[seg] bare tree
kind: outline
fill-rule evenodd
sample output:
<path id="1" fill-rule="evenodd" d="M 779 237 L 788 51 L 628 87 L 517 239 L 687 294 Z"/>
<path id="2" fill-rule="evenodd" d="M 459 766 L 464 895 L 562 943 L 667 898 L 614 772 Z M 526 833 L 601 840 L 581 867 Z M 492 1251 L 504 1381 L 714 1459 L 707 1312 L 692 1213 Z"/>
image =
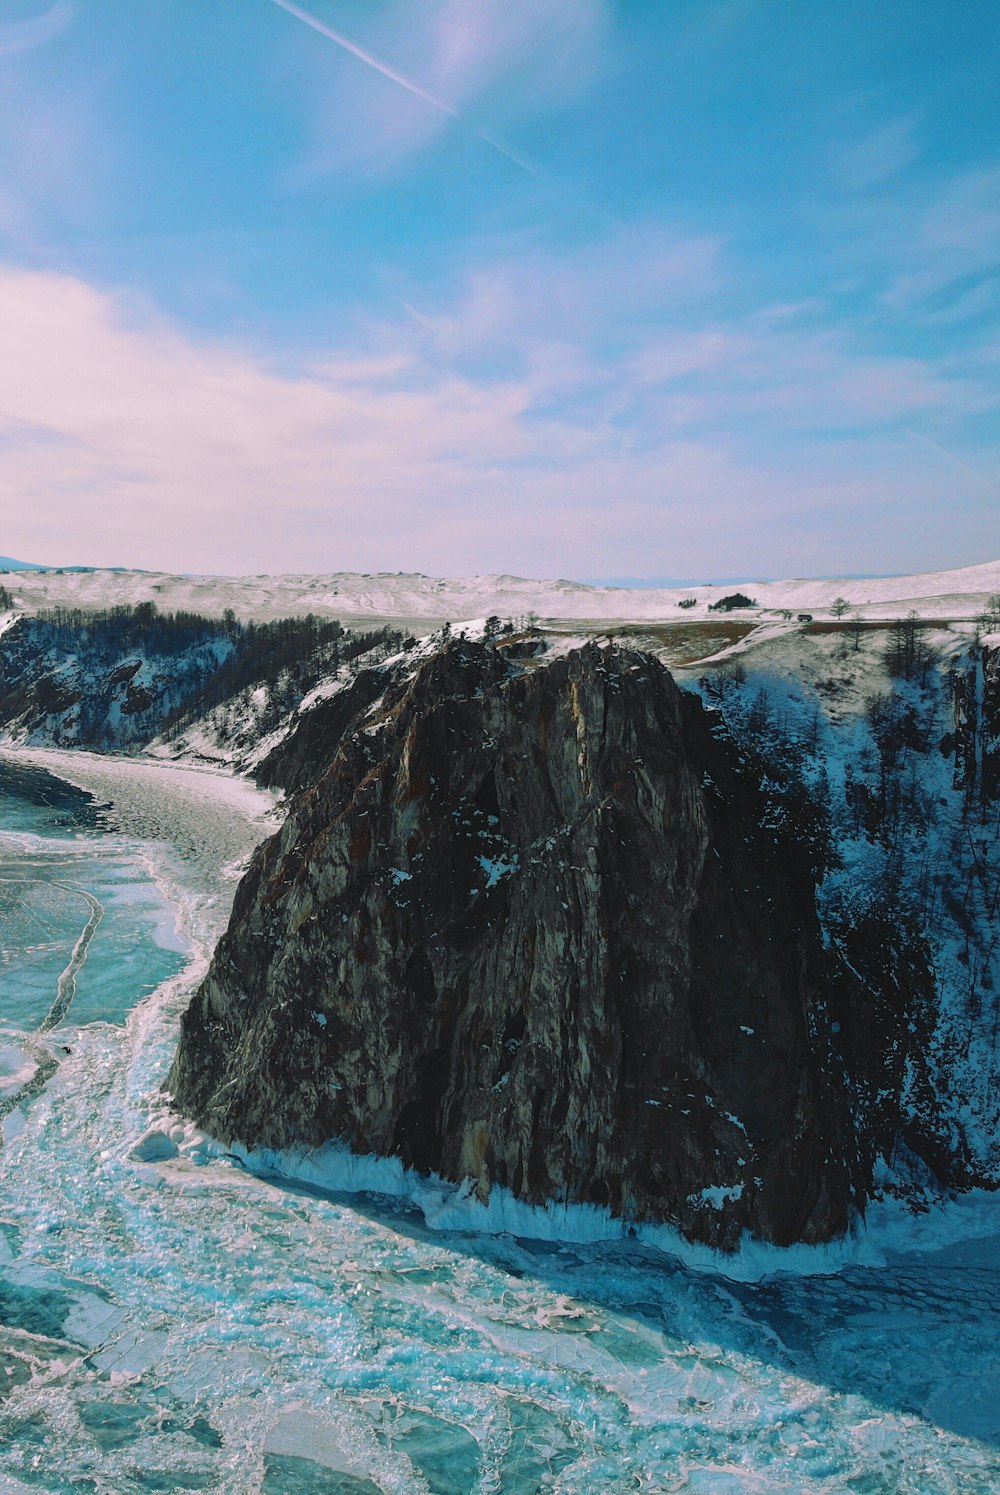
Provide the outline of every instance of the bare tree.
<path id="1" fill-rule="evenodd" d="M 937 658 L 936 652 L 923 636 L 923 626 L 916 611 L 911 610 L 905 619 L 896 619 L 890 627 L 884 658 L 885 665 L 889 674 L 896 677 L 916 681 L 923 687 Z"/>
<path id="2" fill-rule="evenodd" d="M 853 647 L 853 652 L 859 652 L 861 639 L 865 631 L 865 623 L 858 612 L 854 612 L 845 627 L 845 633 Z"/>
<path id="3" fill-rule="evenodd" d="M 991 632 L 1000 628 L 1000 594 L 993 594 L 988 598 L 986 606 L 981 613 L 977 615 L 976 622 L 983 631 Z"/>

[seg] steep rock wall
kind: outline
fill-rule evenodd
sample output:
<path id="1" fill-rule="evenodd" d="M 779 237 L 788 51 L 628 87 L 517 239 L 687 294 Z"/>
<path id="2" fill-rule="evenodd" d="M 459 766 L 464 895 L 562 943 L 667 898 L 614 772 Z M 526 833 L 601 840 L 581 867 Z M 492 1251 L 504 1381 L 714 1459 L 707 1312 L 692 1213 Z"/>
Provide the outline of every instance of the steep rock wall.
<path id="1" fill-rule="evenodd" d="M 972 646 L 956 666 L 951 675 L 954 728 L 942 745 L 945 751 L 954 754 L 956 787 L 963 788 L 970 802 L 986 805 L 1000 799 L 1000 646 L 980 643 Z"/>
<path id="2" fill-rule="evenodd" d="M 627 1218 L 675 1221 L 690 1236 L 730 1246 L 744 1227 L 773 1242 L 825 1239 L 844 1230 L 865 1193 L 875 1143 L 859 1122 L 827 1009 L 835 976 L 841 1012 L 850 980 L 821 948 L 814 904 L 814 871 L 792 827 L 776 828 L 766 794 L 741 767 L 734 745 L 713 735 L 711 719 L 648 655 L 588 646 L 539 670 L 518 671 L 494 649 L 453 644 L 396 687 L 341 742 L 326 773 L 293 802 L 285 828 L 257 852 L 206 980 L 186 1016 L 170 1083 L 177 1105 L 222 1139 L 268 1148 L 344 1137 L 357 1151 L 399 1155 L 408 1166 L 474 1182 L 481 1195 L 499 1183 L 526 1199 L 596 1202 Z"/>

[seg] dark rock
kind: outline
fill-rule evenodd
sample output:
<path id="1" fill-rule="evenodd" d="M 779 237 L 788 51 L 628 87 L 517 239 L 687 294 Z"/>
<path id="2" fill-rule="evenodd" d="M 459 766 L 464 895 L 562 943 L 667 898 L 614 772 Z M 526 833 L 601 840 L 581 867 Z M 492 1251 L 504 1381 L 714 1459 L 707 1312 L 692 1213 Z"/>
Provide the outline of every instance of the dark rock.
<path id="1" fill-rule="evenodd" d="M 819 936 L 811 839 L 774 803 L 715 719 L 649 655 L 591 644 L 540 668 L 520 669 L 494 648 L 456 641 L 389 686 L 364 716 L 374 682 L 356 682 L 353 719 L 343 697 L 303 736 L 291 781 L 300 783 L 326 741 L 327 769 L 292 802 L 285 827 L 256 853 L 206 980 L 187 1011 L 169 1083 L 178 1106 L 223 1141 L 276 1148 L 343 1138 L 358 1152 L 398 1155 L 408 1167 L 472 1181 L 482 1197 L 498 1183 L 528 1201 L 592 1202 L 630 1220 L 674 1221 L 688 1236 L 730 1248 L 744 1228 L 771 1242 L 819 1241 L 843 1232 L 870 1183 L 873 1154 L 898 1123 L 890 1115 L 874 1131 L 857 1105 L 859 1065 L 877 1093 L 880 1053 L 845 1052 L 839 1033 L 859 999 L 859 982 Z M 886 1006 L 892 1052 L 907 1017 Z"/>
<path id="2" fill-rule="evenodd" d="M 544 655 L 547 651 L 547 644 L 545 639 L 539 635 L 528 634 L 496 639 L 496 646 L 501 653 L 510 658 L 516 660 L 538 658 Z"/>
<path id="3" fill-rule="evenodd" d="M 262 787 L 277 788 L 296 793 L 312 784 L 328 766 L 343 737 L 374 702 L 381 698 L 395 676 L 383 667 L 361 670 L 347 688 L 303 713 L 290 732 L 262 761 L 254 773 L 257 781 Z"/>
<path id="4" fill-rule="evenodd" d="M 970 803 L 985 805 L 1000 799 L 1000 648 L 974 644 L 954 667 L 951 679 L 954 730 L 941 745 L 947 755 L 954 755 L 956 787 L 963 789 Z"/>
<path id="5" fill-rule="evenodd" d="M 147 711 L 155 704 L 157 697 L 143 686 L 129 684 L 125 699 L 121 705 L 122 713 L 128 716 L 134 716 Z"/>

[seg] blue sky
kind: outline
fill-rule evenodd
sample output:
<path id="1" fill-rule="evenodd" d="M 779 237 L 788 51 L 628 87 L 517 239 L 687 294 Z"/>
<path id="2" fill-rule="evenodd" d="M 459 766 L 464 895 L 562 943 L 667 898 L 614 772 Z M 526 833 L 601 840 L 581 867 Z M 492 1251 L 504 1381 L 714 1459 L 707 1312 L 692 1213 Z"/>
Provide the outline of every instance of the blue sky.
<path id="1" fill-rule="evenodd" d="M 777 575 L 934 569 L 995 557 L 1000 545 L 1000 7 L 993 2 L 696 0 L 306 0 L 7 0 L 0 23 L 0 549 L 29 559 L 223 572 L 345 569 L 543 575 Z"/>

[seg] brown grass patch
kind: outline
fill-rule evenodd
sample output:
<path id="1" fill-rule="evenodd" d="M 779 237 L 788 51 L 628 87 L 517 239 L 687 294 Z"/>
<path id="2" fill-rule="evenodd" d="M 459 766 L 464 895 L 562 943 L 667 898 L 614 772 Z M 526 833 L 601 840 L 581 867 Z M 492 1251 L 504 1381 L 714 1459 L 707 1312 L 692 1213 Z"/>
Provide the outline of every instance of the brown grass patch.
<path id="1" fill-rule="evenodd" d="M 895 626 L 901 619 L 877 619 L 875 620 L 861 620 L 859 625 L 853 625 L 840 620 L 824 620 L 802 625 L 802 631 L 809 635 L 843 634 L 851 626 L 860 626 L 861 631 L 887 631 Z M 914 620 L 914 626 L 918 629 L 946 629 L 950 627 L 950 623 L 944 620 L 930 619 Z"/>
<path id="2" fill-rule="evenodd" d="M 629 624 L 611 627 L 606 631 L 609 637 L 637 647 L 656 651 L 669 665 L 682 666 L 708 659 L 746 638 L 754 629 L 755 624 L 731 621 L 705 621 L 643 624 Z"/>

